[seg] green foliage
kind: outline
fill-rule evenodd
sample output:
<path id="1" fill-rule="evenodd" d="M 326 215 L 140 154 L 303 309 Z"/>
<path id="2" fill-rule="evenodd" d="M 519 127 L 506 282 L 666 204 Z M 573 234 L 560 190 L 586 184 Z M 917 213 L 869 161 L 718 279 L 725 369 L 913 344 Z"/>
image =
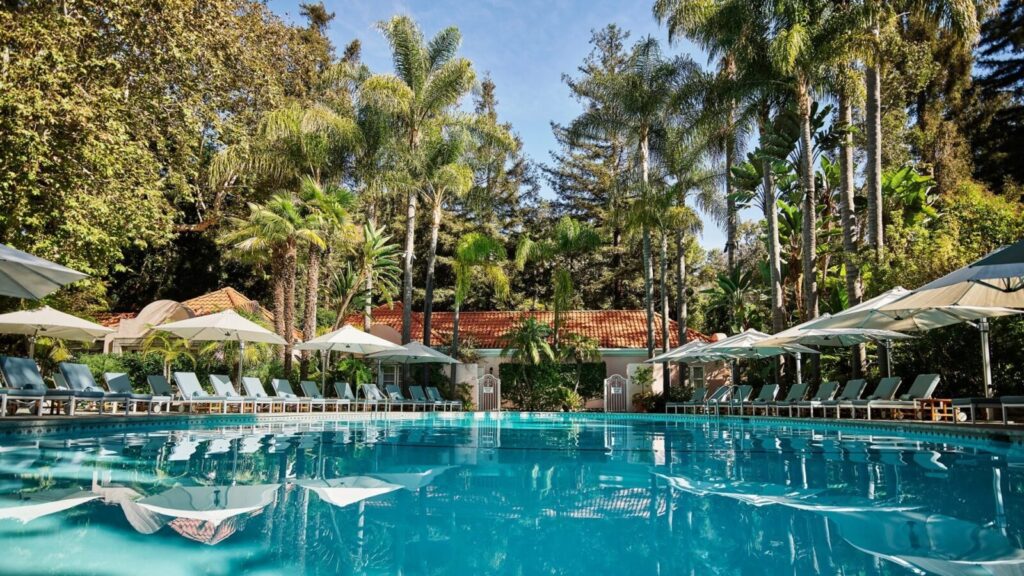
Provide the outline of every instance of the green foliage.
<path id="1" fill-rule="evenodd" d="M 373 369 L 362 359 L 350 357 L 345 357 L 337 362 L 334 368 L 333 374 L 336 379 L 342 380 L 347 382 L 354 386 L 361 384 L 373 382 L 374 376 Z"/>
<path id="2" fill-rule="evenodd" d="M 606 373 L 605 363 L 585 363 L 580 370 L 575 365 L 544 362 L 534 365 L 504 363 L 499 366 L 499 374 L 502 384 L 502 397 L 519 409 L 535 411 L 549 411 L 576 410 L 581 408 L 585 399 L 589 397 L 595 397 L 603 393 L 603 384 Z M 579 387 L 574 386 L 579 377 Z"/>
<path id="3" fill-rule="evenodd" d="M 882 176 L 882 188 L 883 198 L 893 204 L 887 211 L 891 214 L 901 214 L 905 224 L 918 224 L 926 218 L 932 218 L 938 214 L 932 206 L 936 198 L 931 195 L 936 183 L 934 179 L 928 175 L 919 173 L 910 166 L 904 166 L 898 169 L 884 172 Z"/>
<path id="4" fill-rule="evenodd" d="M 552 361 L 556 358 L 554 352 L 548 341 L 552 334 L 552 328 L 544 323 L 538 321 L 532 317 L 526 317 L 514 328 L 502 336 L 502 342 L 503 348 L 500 354 L 504 357 L 510 357 L 514 362 L 522 364 L 539 364 L 545 361 Z"/>

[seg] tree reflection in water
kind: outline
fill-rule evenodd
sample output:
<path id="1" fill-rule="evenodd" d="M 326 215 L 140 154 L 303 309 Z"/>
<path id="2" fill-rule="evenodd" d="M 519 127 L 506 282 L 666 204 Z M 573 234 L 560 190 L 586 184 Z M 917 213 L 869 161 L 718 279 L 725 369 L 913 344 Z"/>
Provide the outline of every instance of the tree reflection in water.
<path id="1" fill-rule="evenodd" d="M 284 572 L 305 574 L 592 573 L 669 574 L 1024 574 L 1021 525 L 1024 451 L 1000 446 L 969 446 L 836 432 L 687 422 L 505 415 L 501 419 L 454 416 L 420 421 L 365 421 L 288 424 L 140 433 L 90 438 L 13 443 L 0 447 L 0 532 L 10 553 L 0 556 L 0 572 L 16 572 L 52 552 L 52 538 L 61 539 L 61 555 L 48 564 L 57 571 L 120 573 L 143 563 L 157 571 L 187 573 L 200 565 L 217 572 Z"/>

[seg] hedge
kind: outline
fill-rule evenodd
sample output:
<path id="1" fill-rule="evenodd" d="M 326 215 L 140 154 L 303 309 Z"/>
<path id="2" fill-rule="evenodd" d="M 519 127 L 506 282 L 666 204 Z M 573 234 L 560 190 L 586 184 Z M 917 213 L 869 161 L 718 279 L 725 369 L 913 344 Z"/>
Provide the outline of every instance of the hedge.
<path id="1" fill-rule="evenodd" d="M 603 385 L 607 370 L 604 361 L 599 363 L 566 364 L 543 363 L 536 365 L 530 365 L 511 363 L 504 363 L 499 366 L 499 377 L 502 383 L 502 398 L 511 402 L 518 408 L 525 410 L 543 410 L 558 409 L 565 396 L 558 389 L 573 389 L 579 376 L 578 394 L 584 399 L 598 397 L 603 393 Z"/>

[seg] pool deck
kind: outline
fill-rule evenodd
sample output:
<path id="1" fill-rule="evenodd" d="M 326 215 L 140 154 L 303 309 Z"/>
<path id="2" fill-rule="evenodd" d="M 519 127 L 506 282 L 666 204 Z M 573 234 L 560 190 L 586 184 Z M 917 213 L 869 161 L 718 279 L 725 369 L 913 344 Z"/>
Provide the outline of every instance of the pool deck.
<path id="1" fill-rule="evenodd" d="M 959 424 L 901 420 L 875 420 L 746 416 L 687 415 L 635 413 L 541 413 L 519 412 L 353 412 L 318 412 L 259 414 L 203 414 L 175 413 L 131 416 L 90 414 L 72 417 L 41 417 L 25 415 L 0 419 L 0 441 L 44 436 L 174 429 L 206 427 L 264 425 L 274 423 L 286 424 L 367 421 L 406 421 L 426 418 L 495 420 L 505 418 L 541 421 L 548 419 L 587 421 L 604 420 L 642 420 L 647 421 L 781 427 L 866 435 L 906 435 L 923 436 L 936 441 L 994 442 L 1024 447 L 1024 426 L 1016 425 L 1006 426 L 994 423 Z"/>

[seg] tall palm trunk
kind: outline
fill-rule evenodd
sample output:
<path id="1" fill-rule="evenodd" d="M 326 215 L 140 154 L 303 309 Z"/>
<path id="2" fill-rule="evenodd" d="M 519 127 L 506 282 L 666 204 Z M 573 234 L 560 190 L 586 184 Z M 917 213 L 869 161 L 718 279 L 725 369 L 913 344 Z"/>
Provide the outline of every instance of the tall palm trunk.
<path id="1" fill-rule="evenodd" d="M 369 332 L 372 326 L 372 307 L 373 285 L 373 274 L 367 274 L 365 284 L 366 297 L 364 307 L 363 319 L 364 331 Z M 376 212 L 376 203 L 371 201 L 367 207 L 367 221 L 375 230 L 377 225 Z"/>
<path id="2" fill-rule="evenodd" d="M 803 275 L 806 320 L 818 317 L 818 285 L 815 267 L 817 246 L 816 229 L 817 225 L 815 188 L 813 166 L 813 144 L 811 132 L 809 86 L 804 78 L 798 81 L 797 93 L 800 118 L 802 151 L 801 158 L 801 176 L 803 192 L 803 215 L 801 260 Z"/>
<path id="3" fill-rule="evenodd" d="M 308 341 L 316 336 L 319 284 L 321 264 L 323 253 L 318 247 L 312 246 L 309 250 L 306 273 L 306 285 L 303 330 L 303 339 Z M 305 379 L 308 375 L 310 353 L 303 350 L 300 368 L 301 379 Z"/>
<path id="4" fill-rule="evenodd" d="M 272 261 L 271 266 L 273 277 L 274 321 L 274 331 L 283 338 L 286 336 L 285 325 L 285 294 L 287 289 L 285 275 L 286 261 L 283 250 L 279 248 L 274 248 L 272 254 Z M 279 362 L 284 363 L 285 355 L 284 348 L 279 348 L 278 357 Z"/>
<path id="5" fill-rule="evenodd" d="M 735 131 L 735 111 L 736 105 L 735 101 L 730 101 L 726 127 L 725 150 L 725 181 L 727 209 L 726 219 L 726 242 L 727 264 L 730 274 L 735 268 L 735 252 L 738 245 L 738 207 L 734 195 L 732 169 L 735 163 L 736 142 L 734 137 Z M 735 61 L 732 54 L 727 54 L 725 58 L 725 73 L 731 81 L 734 77 L 736 70 Z"/>
<path id="6" fill-rule="evenodd" d="M 841 220 L 846 291 L 848 303 L 852 306 L 860 303 L 863 295 L 859 262 L 857 257 L 858 249 L 858 234 L 854 200 L 855 191 L 854 174 L 854 149 L 852 133 L 848 130 L 852 125 L 852 108 L 847 90 L 841 89 L 839 95 L 839 124 L 847 129 L 840 142 L 840 216 Z M 865 348 L 862 344 L 852 348 L 851 366 L 854 377 L 864 373 L 866 362 Z"/>
<path id="7" fill-rule="evenodd" d="M 436 260 L 436 255 L 442 211 L 442 201 L 438 197 L 433 204 L 429 246 L 425 284 L 425 294 L 423 324 L 423 344 L 428 346 L 432 343 L 430 339 L 434 288 L 434 275 Z"/>
<path id="8" fill-rule="evenodd" d="M 655 345 L 654 331 L 653 270 L 650 229 L 645 222 L 642 227 L 644 282 L 644 295 L 647 331 L 647 346 L 648 358 L 653 357 Z M 649 183 L 649 143 L 646 131 L 644 131 L 640 140 L 640 150 L 642 177 L 642 182 L 646 192 Z"/>
<path id="9" fill-rule="evenodd" d="M 290 376 L 293 362 L 292 355 L 294 341 L 295 309 L 297 258 L 297 248 L 293 242 L 285 250 L 285 270 L 284 335 L 286 343 L 284 347 L 285 352 L 284 363 L 285 374 Z"/>
<path id="10" fill-rule="evenodd" d="M 669 293 L 667 277 L 668 265 L 668 237 L 667 230 L 663 229 L 660 232 L 660 284 L 661 308 L 662 352 L 668 352 L 670 344 L 669 321 Z M 667 394 L 670 387 L 671 376 L 668 363 L 663 364 L 663 394 Z"/>
<path id="11" fill-rule="evenodd" d="M 460 299 L 456 297 L 453 308 L 453 324 L 451 346 L 451 357 L 458 359 L 459 347 L 459 334 L 460 312 L 461 304 Z M 450 381 L 451 385 L 451 392 L 455 391 L 456 381 L 456 364 L 452 364 Z"/>
<path id="12" fill-rule="evenodd" d="M 413 188 L 408 192 L 405 246 L 403 265 L 403 287 L 402 291 L 403 305 L 402 328 L 402 344 L 410 343 L 411 338 L 412 316 L 413 281 L 413 259 L 415 244 L 415 227 L 418 196 L 418 192 Z"/>
<path id="13" fill-rule="evenodd" d="M 876 18 L 872 24 L 873 47 L 874 53 L 866 68 L 866 113 L 867 167 L 866 171 L 867 203 L 867 231 L 868 243 L 874 251 L 875 258 L 880 259 L 884 251 L 884 239 L 881 183 L 882 173 L 881 118 L 881 80 L 878 47 L 880 32 L 878 22 Z"/>
<path id="14" fill-rule="evenodd" d="M 676 280 L 676 290 L 677 292 L 676 303 L 677 320 L 679 343 L 685 345 L 687 338 L 688 307 L 686 290 L 687 280 L 687 267 L 683 232 L 677 228 L 675 237 L 677 257 Z"/>
<path id="15" fill-rule="evenodd" d="M 773 332 L 777 333 L 785 328 L 786 313 L 781 264 L 781 244 L 779 236 L 779 223 L 775 184 L 771 161 L 766 159 L 762 164 L 762 206 L 768 229 L 768 255 L 770 279 L 771 318 Z M 770 119 L 770 111 L 767 107 L 761 112 L 760 129 L 762 134 L 766 133 Z"/>

